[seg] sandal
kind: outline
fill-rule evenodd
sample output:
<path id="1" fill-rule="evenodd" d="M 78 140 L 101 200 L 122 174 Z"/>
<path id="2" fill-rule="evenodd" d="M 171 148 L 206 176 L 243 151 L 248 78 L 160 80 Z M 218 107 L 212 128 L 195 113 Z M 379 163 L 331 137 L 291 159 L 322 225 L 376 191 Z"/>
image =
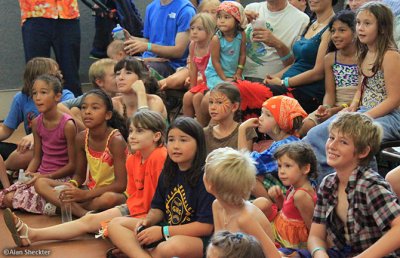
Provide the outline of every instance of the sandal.
<path id="1" fill-rule="evenodd" d="M 8 229 L 12 235 L 12 237 L 15 243 L 18 247 L 25 247 L 31 245 L 31 242 L 28 236 L 29 227 L 19 218 L 8 208 L 6 210 L 5 208 L 3 215 L 5 223 Z M 24 235 L 20 235 L 20 231 L 25 228 L 25 233 Z M 27 241 L 28 245 L 23 245 L 22 240 L 24 239 Z M 17 223 L 15 223 L 15 218 L 19 219 L 18 220 Z"/>

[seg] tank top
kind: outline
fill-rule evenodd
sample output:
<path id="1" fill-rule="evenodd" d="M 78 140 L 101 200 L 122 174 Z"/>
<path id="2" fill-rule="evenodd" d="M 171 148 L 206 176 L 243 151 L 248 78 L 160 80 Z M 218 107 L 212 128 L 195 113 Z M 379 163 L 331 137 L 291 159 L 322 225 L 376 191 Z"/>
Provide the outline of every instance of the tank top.
<path id="1" fill-rule="evenodd" d="M 303 220 L 303 219 L 299 211 L 296 207 L 294 203 L 294 196 L 297 191 L 304 191 L 311 196 L 315 206 L 317 199 L 317 195 L 314 191 L 314 195 L 311 195 L 307 190 L 303 188 L 299 188 L 295 190 L 294 189 L 292 186 L 286 194 L 286 197 L 283 204 L 282 211 L 285 216 L 290 219 L 299 220 Z M 288 198 L 289 194 L 293 191 L 294 191 L 290 198 Z"/>
<path id="2" fill-rule="evenodd" d="M 41 163 L 38 170 L 41 174 L 49 174 L 54 172 L 68 163 L 69 159 L 68 154 L 67 141 L 65 137 L 64 131 L 65 125 L 69 120 L 73 120 L 71 116 L 64 113 L 61 118 L 59 123 L 56 128 L 51 129 L 47 129 L 43 124 L 43 114 L 40 114 L 37 118 L 37 135 L 41 138 L 42 154 L 42 158 Z"/>
<path id="3" fill-rule="evenodd" d="M 384 74 L 382 70 L 379 70 L 371 76 L 369 77 L 362 73 L 363 78 L 362 79 L 362 86 L 361 101 L 360 105 L 361 105 L 368 108 L 372 108 L 376 106 L 382 102 L 387 98 L 387 94 L 385 84 L 384 78 Z"/>
<path id="4" fill-rule="evenodd" d="M 196 65 L 198 71 L 202 76 L 204 82 L 206 82 L 205 72 L 210 56 L 210 51 L 207 51 L 209 52 L 205 55 L 201 57 L 198 57 L 194 55 L 193 56 L 192 60 L 195 65 Z M 196 45 L 195 46 L 196 48 Z"/>
<path id="5" fill-rule="evenodd" d="M 93 189 L 99 187 L 110 185 L 114 180 L 114 169 L 113 158 L 108 146 L 111 138 L 115 135 L 119 134 L 118 128 L 111 131 L 107 138 L 106 145 L 105 149 L 100 152 L 90 149 L 88 140 L 89 138 L 89 129 L 86 129 L 85 142 L 85 149 L 88 167 L 89 173 L 89 180 L 87 186 L 89 189 Z"/>
<path id="6" fill-rule="evenodd" d="M 358 84 L 358 68 L 357 64 L 347 65 L 349 64 L 342 64 L 337 61 L 337 51 L 335 51 L 334 64 L 332 65 L 333 75 L 334 73 L 335 84 L 338 89 L 338 87 L 357 86 Z"/>

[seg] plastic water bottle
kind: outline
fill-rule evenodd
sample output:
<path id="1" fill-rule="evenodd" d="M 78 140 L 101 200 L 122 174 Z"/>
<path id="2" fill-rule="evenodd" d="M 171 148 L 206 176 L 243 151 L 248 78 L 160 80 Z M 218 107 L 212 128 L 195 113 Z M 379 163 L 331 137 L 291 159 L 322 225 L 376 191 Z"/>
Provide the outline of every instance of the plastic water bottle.
<path id="1" fill-rule="evenodd" d="M 71 204 L 70 202 L 61 202 L 61 211 L 62 223 L 64 223 L 72 221 L 72 217 Z M 66 185 L 60 185 L 53 188 L 60 194 L 62 190 L 70 188 Z"/>
<path id="2" fill-rule="evenodd" d="M 18 182 L 25 183 L 31 180 L 33 178 L 30 176 L 26 176 L 23 169 L 19 169 L 18 180 Z"/>
<path id="3" fill-rule="evenodd" d="M 125 37 L 123 29 L 120 25 L 121 24 L 117 24 L 117 25 L 112 31 L 112 35 L 114 40 L 118 39 L 119 40 L 125 40 Z"/>

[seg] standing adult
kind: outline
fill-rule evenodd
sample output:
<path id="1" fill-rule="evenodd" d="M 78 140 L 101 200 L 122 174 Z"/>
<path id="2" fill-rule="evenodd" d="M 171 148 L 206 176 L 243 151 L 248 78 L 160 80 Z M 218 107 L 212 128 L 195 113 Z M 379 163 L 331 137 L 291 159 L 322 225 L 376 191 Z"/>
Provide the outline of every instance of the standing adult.
<path id="1" fill-rule="evenodd" d="M 25 0 L 19 0 L 22 23 L 22 34 L 25 57 L 26 62 L 35 57 L 50 57 L 51 49 L 52 48 L 63 75 L 64 81 L 64 88 L 71 90 L 76 97 L 82 94 L 79 77 L 80 47 L 81 38 L 80 33 L 79 13 L 77 0 L 45 0 L 41 1 Z"/>
<path id="2" fill-rule="evenodd" d="M 143 32 L 144 38 L 140 38 L 131 36 L 125 43 L 125 51 L 130 55 L 136 55 L 143 52 L 142 58 L 147 59 L 147 64 L 158 72 L 161 76 L 166 77 L 174 73 L 178 67 L 185 66 L 188 54 L 189 34 L 190 22 L 192 18 L 197 12 L 189 0 L 155 0 L 147 6 Z"/>
<path id="3" fill-rule="evenodd" d="M 293 63 L 294 59 L 291 49 L 294 43 L 303 32 L 309 22 L 309 17 L 304 13 L 300 11 L 290 4 L 285 0 L 268 0 L 264 2 L 251 3 L 245 7 L 245 12 L 249 20 L 254 21 L 245 29 L 247 42 L 246 47 L 246 61 L 245 68 L 243 72 L 245 78 L 251 81 L 257 81 L 262 82 L 267 74 L 274 74 L 280 71 L 285 67 Z"/>

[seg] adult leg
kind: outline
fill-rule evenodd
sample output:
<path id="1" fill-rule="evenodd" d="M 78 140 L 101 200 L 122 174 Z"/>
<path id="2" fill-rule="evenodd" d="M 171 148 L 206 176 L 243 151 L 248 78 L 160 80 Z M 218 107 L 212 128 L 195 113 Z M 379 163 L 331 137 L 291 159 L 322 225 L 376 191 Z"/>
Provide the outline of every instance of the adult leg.
<path id="1" fill-rule="evenodd" d="M 5 166 L 4 161 L 1 155 L 0 156 L 0 180 L 2 188 L 8 188 L 10 185 L 10 181 L 9 181 Z"/>
<path id="2" fill-rule="evenodd" d="M 52 34 L 54 27 L 54 20 L 45 18 L 29 18 L 23 23 L 22 28 L 22 35 L 25 57 L 26 62 L 35 57 L 50 57 L 51 42 Z"/>
<path id="3" fill-rule="evenodd" d="M 168 62 L 161 62 L 149 61 L 151 62 L 146 62 L 146 65 L 151 68 L 155 70 L 158 74 L 165 78 L 175 73 L 175 69 L 174 69 L 170 66 Z"/>
<path id="4" fill-rule="evenodd" d="M 81 40 L 80 29 L 80 24 L 79 19 L 56 19 L 56 30 L 54 33 L 53 47 L 57 61 L 63 74 L 64 84 L 64 88 L 68 89 L 73 92 L 76 97 L 82 95 L 82 91 L 80 83 L 79 74 L 80 52 L 80 44 Z"/>
<path id="5" fill-rule="evenodd" d="M 399 198 L 400 196 L 400 165 L 389 172 L 388 173 L 385 178 L 389 183 L 394 191 Z"/>
<path id="6" fill-rule="evenodd" d="M 121 218 L 116 218 L 111 221 L 108 226 L 109 237 L 115 246 L 116 246 L 124 253 L 130 257 L 145 258 L 151 258 L 150 254 L 146 250 L 142 249 L 136 237 L 136 226 L 140 219 L 133 218 L 119 217 Z"/>

